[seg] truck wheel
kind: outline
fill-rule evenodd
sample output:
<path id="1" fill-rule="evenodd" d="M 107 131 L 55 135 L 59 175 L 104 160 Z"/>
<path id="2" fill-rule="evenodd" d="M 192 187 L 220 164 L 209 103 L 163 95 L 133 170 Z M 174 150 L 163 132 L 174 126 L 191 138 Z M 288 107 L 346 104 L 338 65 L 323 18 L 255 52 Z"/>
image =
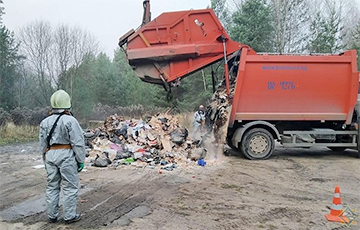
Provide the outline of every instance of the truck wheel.
<path id="1" fill-rule="evenodd" d="M 327 147 L 331 150 L 337 152 L 341 152 L 346 150 L 346 147 Z"/>
<path id="2" fill-rule="evenodd" d="M 271 133 L 265 129 L 261 128 L 256 128 L 250 130 L 246 132 L 241 142 L 241 151 L 248 159 L 255 160 L 266 159 L 270 157 L 273 152 L 275 144 L 274 139 Z"/>

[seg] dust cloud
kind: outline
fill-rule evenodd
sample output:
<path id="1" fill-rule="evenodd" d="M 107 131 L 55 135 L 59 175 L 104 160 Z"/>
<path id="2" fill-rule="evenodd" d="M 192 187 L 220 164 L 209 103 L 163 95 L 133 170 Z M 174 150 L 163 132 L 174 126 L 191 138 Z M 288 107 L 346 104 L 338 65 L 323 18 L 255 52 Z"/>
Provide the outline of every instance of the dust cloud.
<path id="1" fill-rule="evenodd" d="M 228 116 L 225 123 L 218 129 L 220 140 L 216 141 L 214 133 L 214 129 L 212 129 L 210 133 L 205 135 L 207 136 L 203 138 L 202 148 L 203 146 L 207 151 L 205 159 L 207 163 L 214 164 L 225 161 L 225 157 L 224 153 L 226 146 L 226 141 L 227 129 L 229 120 L 229 116 Z M 189 133 L 189 137 L 194 140 L 201 139 L 201 135 L 194 135 L 194 126 L 193 124 L 194 114 L 190 112 L 187 113 L 183 113 L 176 116 L 176 117 L 181 125 L 187 128 Z"/>

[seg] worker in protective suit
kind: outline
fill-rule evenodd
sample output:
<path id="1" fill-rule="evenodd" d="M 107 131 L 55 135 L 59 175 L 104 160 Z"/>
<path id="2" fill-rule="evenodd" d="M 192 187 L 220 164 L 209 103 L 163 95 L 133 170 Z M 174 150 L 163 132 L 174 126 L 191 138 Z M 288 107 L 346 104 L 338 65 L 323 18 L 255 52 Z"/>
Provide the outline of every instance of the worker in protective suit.
<path id="1" fill-rule="evenodd" d="M 194 124 L 193 137 L 195 138 L 199 138 L 199 135 L 205 134 L 203 133 L 207 130 L 205 130 L 205 107 L 202 105 L 200 105 L 198 110 L 194 113 L 194 117 L 193 126 Z"/>
<path id="2" fill-rule="evenodd" d="M 52 109 L 49 117 L 45 118 L 40 124 L 39 138 L 47 175 L 46 195 L 47 211 L 49 222 L 53 223 L 57 221 L 59 208 L 60 188 L 62 184 L 63 196 L 63 217 L 66 223 L 71 223 L 80 220 L 81 215 L 76 212 L 78 192 L 78 173 L 83 169 L 86 152 L 83 132 L 77 120 L 70 113 L 71 103 L 70 96 L 63 90 L 59 90 L 52 94 L 50 101 Z"/>

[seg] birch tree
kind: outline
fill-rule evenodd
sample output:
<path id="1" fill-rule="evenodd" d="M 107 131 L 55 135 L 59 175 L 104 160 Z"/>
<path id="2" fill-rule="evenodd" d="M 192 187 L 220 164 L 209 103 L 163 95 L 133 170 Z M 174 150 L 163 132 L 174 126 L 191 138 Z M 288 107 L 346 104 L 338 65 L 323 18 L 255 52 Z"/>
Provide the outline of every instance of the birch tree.
<path id="1" fill-rule="evenodd" d="M 226 0 L 211 0 L 211 7 L 218 18 L 222 24 L 226 31 L 228 31 L 230 27 L 231 21 L 231 13 L 228 8 Z"/>
<path id="2" fill-rule="evenodd" d="M 2 24 L 2 16 L 4 13 L 4 7 L 3 7 L 0 5 L 0 24 Z M 3 3 L 3 0 L 0 0 L 0 4 L 4 4 Z"/>
<path id="3" fill-rule="evenodd" d="M 349 48 L 352 49 L 356 49 L 357 53 L 357 62 L 358 70 L 360 70 L 360 19 L 351 33 L 352 41 L 349 45 Z"/>
<path id="4" fill-rule="evenodd" d="M 287 53 L 302 52 L 306 46 L 306 41 L 310 17 L 309 16 L 309 5 L 307 0 L 270 0 L 270 5 L 272 14 L 272 18 L 274 29 L 274 40 L 275 52 L 283 53 Z"/>
<path id="5" fill-rule="evenodd" d="M 36 21 L 30 24 L 29 24 L 20 30 L 19 39 L 21 43 L 21 50 L 22 54 L 26 57 L 26 63 L 28 68 L 36 75 L 37 81 L 41 94 L 41 98 L 39 98 L 39 103 L 43 106 L 47 105 L 48 99 L 52 92 L 51 66 L 52 56 L 52 47 L 53 41 L 52 34 L 52 30 L 51 26 L 49 22 L 41 21 Z"/>
<path id="6" fill-rule="evenodd" d="M 65 87 L 64 82 L 68 82 L 71 84 L 66 88 L 68 88 L 71 96 L 73 95 L 74 81 L 74 77 L 76 76 L 78 67 L 79 67 L 85 56 L 90 54 L 97 55 L 99 48 L 99 44 L 93 36 L 88 32 L 78 27 L 71 28 L 66 25 L 61 25 L 56 28 L 54 35 L 55 39 L 54 46 L 54 52 L 55 69 L 57 70 L 56 75 L 58 79 L 57 82 L 57 88 Z M 75 70 L 73 71 L 67 72 L 71 66 Z"/>
<path id="7" fill-rule="evenodd" d="M 345 31 L 343 40 L 346 45 L 346 49 L 355 49 L 357 52 L 357 63 L 359 71 L 360 69 L 360 9 L 360 5 L 356 4 L 356 0 L 344 0 L 343 3 L 344 4 L 343 11 L 344 11 L 342 21 L 343 26 Z"/>
<path id="8" fill-rule="evenodd" d="M 92 35 L 86 31 L 78 27 L 72 28 L 66 25 L 59 25 L 54 30 L 49 22 L 43 21 L 35 21 L 20 29 L 19 39 L 21 42 L 21 51 L 26 57 L 26 67 L 36 76 L 41 94 L 41 98 L 38 99 L 41 105 L 43 106 L 48 104 L 48 99 L 53 91 L 57 89 L 66 87 L 65 82 L 69 82 L 70 95 L 72 96 L 73 86 L 73 79 L 77 72 L 68 72 L 72 74 L 66 74 L 71 67 L 77 69 L 81 63 L 84 56 L 90 53 L 95 54 L 98 52 L 98 43 Z"/>

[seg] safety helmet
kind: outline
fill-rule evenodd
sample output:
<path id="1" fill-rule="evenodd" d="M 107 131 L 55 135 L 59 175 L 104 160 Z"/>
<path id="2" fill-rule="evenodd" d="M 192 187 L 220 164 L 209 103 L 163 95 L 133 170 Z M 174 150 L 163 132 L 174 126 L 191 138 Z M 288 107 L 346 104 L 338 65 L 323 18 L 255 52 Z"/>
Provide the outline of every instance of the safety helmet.
<path id="1" fill-rule="evenodd" d="M 51 97 L 50 99 L 51 107 L 54 109 L 70 109 L 71 107 L 71 100 L 69 94 L 63 90 L 59 90 L 55 92 L 54 92 Z"/>

